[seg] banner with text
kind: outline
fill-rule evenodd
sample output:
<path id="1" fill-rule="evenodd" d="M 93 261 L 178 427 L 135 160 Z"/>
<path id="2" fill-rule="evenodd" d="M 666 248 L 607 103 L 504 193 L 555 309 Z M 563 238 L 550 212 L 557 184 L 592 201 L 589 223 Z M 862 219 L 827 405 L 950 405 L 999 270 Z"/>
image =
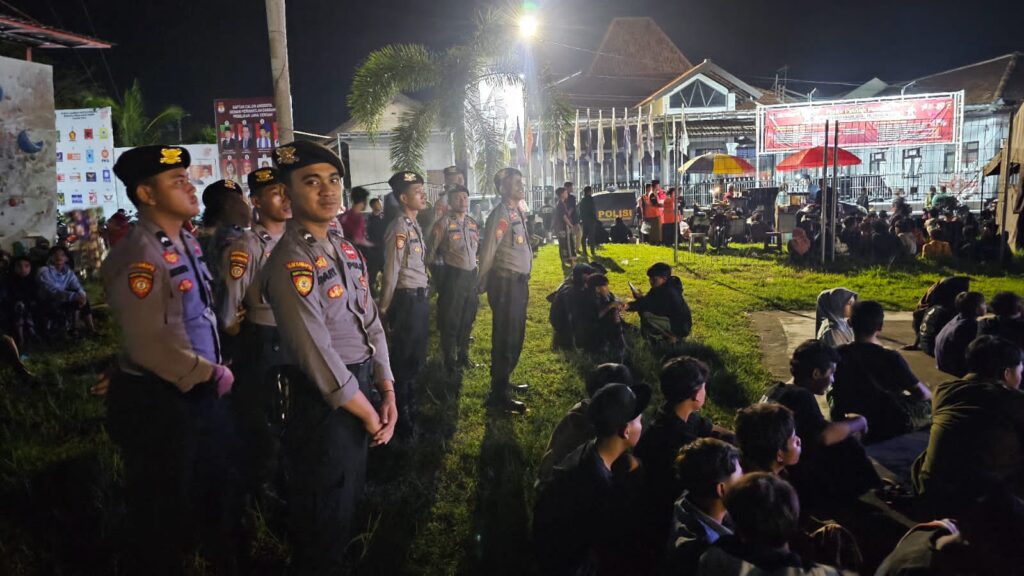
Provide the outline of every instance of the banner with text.
<path id="1" fill-rule="evenodd" d="M 56 155 L 57 204 L 60 211 L 102 208 L 104 215 L 109 217 L 120 207 L 116 197 L 113 169 L 114 159 L 114 144 L 110 107 L 100 108 L 56 110 L 56 128 L 57 132 Z"/>
<path id="2" fill-rule="evenodd" d="M 218 99 L 214 101 L 216 130 L 218 135 L 218 147 L 220 158 L 220 171 L 223 178 L 234 180 L 246 187 L 246 175 L 259 168 L 272 166 L 272 151 L 278 144 L 278 129 L 275 109 L 272 97 L 262 98 L 232 99 Z"/>
<path id="3" fill-rule="evenodd" d="M 951 94 L 899 99 L 854 100 L 760 108 L 762 133 L 760 152 L 765 153 L 793 151 L 824 145 L 825 120 L 840 124 L 839 145 L 844 148 L 886 147 L 953 143 L 956 135 L 955 124 L 959 116 L 956 112 L 957 102 L 955 96 Z"/>

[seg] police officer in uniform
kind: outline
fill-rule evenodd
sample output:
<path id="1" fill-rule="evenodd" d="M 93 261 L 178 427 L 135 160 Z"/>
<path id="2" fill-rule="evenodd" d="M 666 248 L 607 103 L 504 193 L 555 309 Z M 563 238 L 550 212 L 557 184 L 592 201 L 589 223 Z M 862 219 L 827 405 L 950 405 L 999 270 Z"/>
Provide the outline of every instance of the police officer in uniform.
<path id="1" fill-rule="evenodd" d="M 220 287 L 217 308 L 221 329 L 227 334 L 237 337 L 237 346 L 232 365 L 240 382 L 233 392 L 233 405 L 240 434 L 245 441 L 240 444 L 240 469 L 247 496 L 261 499 L 261 510 L 267 511 L 268 496 L 276 493 L 272 485 L 276 475 L 282 420 L 280 377 L 281 367 L 286 364 L 273 313 L 263 296 L 258 276 L 284 231 L 286 222 L 291 216 L 291 207 L 278 171 L 273 168 L 262 168 L 249 173 L 248 180 L 250 199 L 258 213 L 259 221 L 227 247 L 222 254 Z"/>
<path id="2" fill-rule="evenodd" d="M 208 266 L 216 284 L 220 279 L 221 254 L 228 245 L 242 236 L 244 229 L 250 225 L 250 210 L 243 197 L 242 187 L 234 180 L 224 179 L 212 183 L 203 190 L 202 198 L 205 209 L 203 216 L 203 229 L 200 235 L 200 243 L 207 261 Z"/>
<path id="3" fill-rule="evenodd" d="M 401 206 L 401 211 L 390 224 L 385 235 L 385 264 L 382 277 L 380 308 L 387 320 L 391 341 L 390 351 L 396 391 L 399 416 L 398 434 L 406 438 L 412 434 L 415 414 L 414 391 L 417 375 L 425 364 L 429 337 L 429 306 L 426 243 L 417 219 L 418 212 L 426 207 L 422 175 L 409 171 L 395 173 L 389 182 Z"/>
<path id="4" fill-rule="evenodd" d="M 504 168 L 495 173 L 494 184 L 502 200 L 488 217 L 484 236 L 480 249 L 479 292 L 487 291 L 492 314 L 491 389 L 487 402 L 488 407 L 518 413 L 526 412 L 526 405 L 511 398 L 511 391 L 525 391 L 526 385 L 512 386 L 509 379 L 518 362 L 525 336 L 526 313 L 529 294 L 528 284 L 532 267 L 532 250 L 524 216 L 519 206 L 525 195 L 521 172 L 513 168 Z"/>
<path id="5" fill-rule="evenodd" d="M 283 443 L 289 468 L 288 504 L 294 574 L 334 574 L 342 571 L 343 555 L 351 536 L 352 516 L 363 490 L 368 447 L 388 443 L 398 419 L 386 338 L 377 308 L 370 296 L 365 263 L 355 247 L 331 227 L 340 207 L 343 165 L 337 155 L 319 144 L 299 141 L 276 148 L 273 156 L 290 198 L 293 216 L 262 271 L 261 280 L 276 321 L 281 340 L 294 368 L 288 371 L 288 421 Z M 380 407 L 376 410 L 369 399 L 380 392 Z"/>
<path id="6" fill-rule="evenodd" d="M 134 148 L 122 154 L 113 168 L 139 212 L 138 225 L 112 250 L 100 269 L 107 299 L 125 337 L 119 372 L 113 377 L 107 398 L 108 431 L 123 455 L 129 524 L 127 573 L 162 574 L 182 573 L 182 563 L 200 544 L 215 562 L 231 562 L 226 539 L 236 531 L 222 523 L 231 515 L 226 451 L 229 433 L 221 397 L 230 391 L 235 377 L 222 363 L 209 275 L 198 241 L 181 226 L 200 211 L 196 190 L 188 180 L 189 152 L 182 147 L 157 145 Z"/>
<path id="7" fill-rule="evenodd" d="M 463 185 L 454 185 L 447 190 L 448 215 L 436 222 L 430 237 L 427 261 L 433 261 L 435 257 L 441 259 L 442 267 L 438 275 L 438 310 L 437 319 L 441 335 L 441 345 L 445 366 L 450 371 L 473 366 L 469 356 L 469 340 L 479 303 L 477 269 L 477 254 L 479 243 L 479 231 L 477 222 L 467 214 L 469 204 L 468 191 Z"/>

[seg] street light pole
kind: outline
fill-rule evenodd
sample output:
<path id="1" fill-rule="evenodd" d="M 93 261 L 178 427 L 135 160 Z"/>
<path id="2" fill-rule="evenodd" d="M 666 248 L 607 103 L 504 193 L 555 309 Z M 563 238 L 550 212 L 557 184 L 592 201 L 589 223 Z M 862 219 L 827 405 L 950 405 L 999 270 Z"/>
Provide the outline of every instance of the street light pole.
<path id="1" fill-rule="evenodd" d="M 266 0 L 266 6 L 274 98 L 279 134 L 280 142 L 290 142 L 294 140 L 294 129 L 288 59 L 285 0 Z"/>

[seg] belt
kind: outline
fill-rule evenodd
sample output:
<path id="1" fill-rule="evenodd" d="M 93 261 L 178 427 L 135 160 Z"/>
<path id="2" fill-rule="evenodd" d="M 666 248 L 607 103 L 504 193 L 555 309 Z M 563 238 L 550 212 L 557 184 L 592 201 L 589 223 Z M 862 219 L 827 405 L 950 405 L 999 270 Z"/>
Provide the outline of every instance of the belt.
<path id="1" fill-rule="evenodd" d="M 522 281 L 528 281 L 530 276 L 526 274 L 516 272 L 501 270 L 497 270 L 493 273 L 498 277 Z"/>
<path id="2" fill-rule="evenodd" d="M 428 296 L 429 292 L 427 287 L 421 287 L 419 288 L 402 288 L 396 289 L 395 293 L 404 293 L 416 296 L 420 298 L 425 298 Z"/>

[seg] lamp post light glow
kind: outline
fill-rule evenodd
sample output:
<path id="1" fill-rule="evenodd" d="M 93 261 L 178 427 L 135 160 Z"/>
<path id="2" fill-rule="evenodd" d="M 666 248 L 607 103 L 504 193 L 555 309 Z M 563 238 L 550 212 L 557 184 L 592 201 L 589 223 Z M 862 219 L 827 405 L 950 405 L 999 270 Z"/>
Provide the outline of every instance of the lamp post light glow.
<path id="1" fill-rule="evenodd" d="M 539 21 L 535 15 L 527 13 L 520 16 L 518 21 L 519 29 L 519 33 L 522 38 L 526 40 L 531 40 L 536 36 L 539 28 Z"/>

